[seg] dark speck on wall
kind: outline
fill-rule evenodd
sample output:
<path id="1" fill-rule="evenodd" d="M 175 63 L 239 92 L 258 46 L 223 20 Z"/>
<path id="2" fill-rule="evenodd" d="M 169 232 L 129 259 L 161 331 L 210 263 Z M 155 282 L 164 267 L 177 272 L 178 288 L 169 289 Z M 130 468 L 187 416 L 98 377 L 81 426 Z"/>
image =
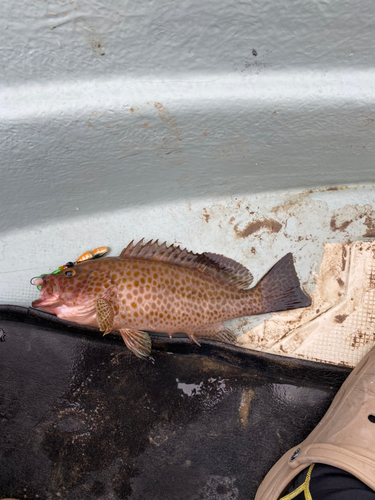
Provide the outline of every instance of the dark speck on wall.
<path id="1" fill-rule="evenodd" d="M 258 54 L 256 50 L 254 48 L 252 51 L 252 55 L 255 56 L 259 55 Z"/>

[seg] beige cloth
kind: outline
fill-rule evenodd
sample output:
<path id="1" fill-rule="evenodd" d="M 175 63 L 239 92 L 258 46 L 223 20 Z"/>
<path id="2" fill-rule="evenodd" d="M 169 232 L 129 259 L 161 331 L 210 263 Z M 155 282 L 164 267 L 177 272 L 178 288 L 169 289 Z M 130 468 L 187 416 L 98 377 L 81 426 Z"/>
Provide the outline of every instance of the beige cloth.
<path id="1" fill-rule="evenodd" d="M 322 463 L 340 468 L 352 474 L 371 488 L 375 490 L 375 348 L 373 348 L 360 362 L 346 380 L 336 395 L 329 409 L 321 421 L 308 437 L 299 445 L 289 451 L 277 462 L 264 479 L 257 492 L 255 500 L 278 500 L 298 473 L 313 463 Z"/>

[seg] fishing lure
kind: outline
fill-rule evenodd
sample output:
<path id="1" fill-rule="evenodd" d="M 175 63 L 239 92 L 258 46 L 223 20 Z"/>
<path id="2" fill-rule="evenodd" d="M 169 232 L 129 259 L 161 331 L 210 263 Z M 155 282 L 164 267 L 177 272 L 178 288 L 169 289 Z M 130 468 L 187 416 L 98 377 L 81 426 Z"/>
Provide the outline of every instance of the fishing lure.
<path id="1" fill-rule="evenodd" d="M 75 263 L 70 262 L 60 267 L 56 270 L 48 274 L 57 274 L 61 271 L 65 270 L 65 269 L 74 267 L 76 262 L 77 264 L 88 260 L 99 258 L 106 254 L 111 249 L 107 246 L 103 246 L 95 249 L 91 251 L 87 251 L 82 254 L 76 259 Z M 37 286 L 38 290 L 41 290 L 41 284 L 37 280 L 43 279 L 41 278 L 47 274 L 45 274 L 35 277 L 30 280 L 30 283 Z"/>
<path id="2" fill-rule="evenodd" d="M 99 258 L 106 254 L 109 250 L 109 247 L 105 246 L 101 247 L 99 247 L 91 251 L 87 251 L 80 255 L 76 260 L 77 263 L 82 262 L 96 258 Z"/>

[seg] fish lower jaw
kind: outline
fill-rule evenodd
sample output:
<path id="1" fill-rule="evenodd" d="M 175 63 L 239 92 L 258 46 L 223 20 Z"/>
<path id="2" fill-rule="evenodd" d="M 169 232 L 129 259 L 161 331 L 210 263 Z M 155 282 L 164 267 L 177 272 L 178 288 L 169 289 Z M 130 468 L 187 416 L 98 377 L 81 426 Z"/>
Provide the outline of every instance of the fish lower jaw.
<path id="1" fill-rule="evenodd" d="M 43 309 L 58 306 L 59 302 L 59 297 L 57 296 L 50 296 L 52 297 L 38 299 L 32 302 L 32 307 L 36 308 L 40 308 Z"/>

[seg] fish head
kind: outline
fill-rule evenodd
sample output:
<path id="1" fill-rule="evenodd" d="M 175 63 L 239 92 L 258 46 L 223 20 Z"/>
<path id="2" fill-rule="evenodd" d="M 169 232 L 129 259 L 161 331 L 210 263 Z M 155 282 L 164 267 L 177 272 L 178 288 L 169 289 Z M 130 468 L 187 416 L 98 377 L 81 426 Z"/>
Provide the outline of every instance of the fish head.
<path id="1" fill-rule="evenodd" d="M 32 306 L 52 313 L 57 314 L 60 308 L 65 307 L 74 307 L 80 305 L 88 299 L 87 294 L 84 293 L 87 280 L 92 273 L 83 267 L 79 266 L 72 267 L 64 266 L 54 273 L 41 276 L 32 280 L 32 284 L 36 285 L 40 289 L 41 297 L 33 302 Z"/>

